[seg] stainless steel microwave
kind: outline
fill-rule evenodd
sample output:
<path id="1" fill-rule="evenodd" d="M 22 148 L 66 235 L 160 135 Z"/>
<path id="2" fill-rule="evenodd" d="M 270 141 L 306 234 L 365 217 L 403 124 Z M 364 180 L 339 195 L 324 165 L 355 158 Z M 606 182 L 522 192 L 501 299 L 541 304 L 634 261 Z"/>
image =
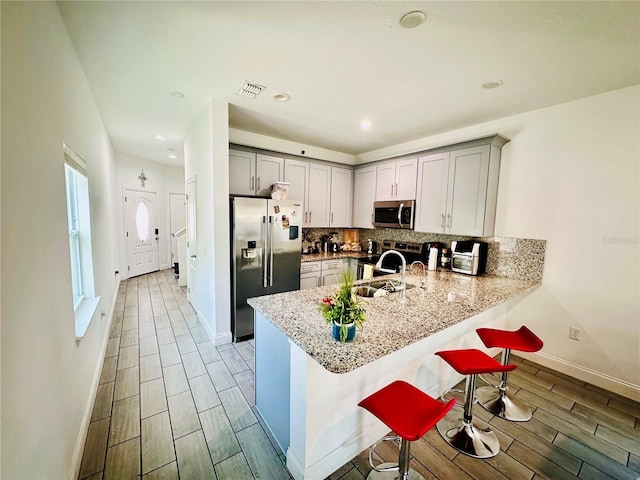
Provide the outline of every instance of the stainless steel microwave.
<path id="1" fill-rule="evenodd" d="M 374 213 L 373 226 L 378 227 L 412 229 L 414 228 L 414 220 L 415 200 L 399 200 L 395 201 L 378 201 L 374 202 Z"/>

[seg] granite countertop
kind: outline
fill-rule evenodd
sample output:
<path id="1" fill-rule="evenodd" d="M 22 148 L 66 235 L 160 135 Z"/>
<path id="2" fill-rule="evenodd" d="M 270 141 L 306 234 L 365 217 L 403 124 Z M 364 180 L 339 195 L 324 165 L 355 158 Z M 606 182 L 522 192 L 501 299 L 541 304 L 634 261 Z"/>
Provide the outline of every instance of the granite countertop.
<path id="1" fill-rule="evenodd" d="M 301 259 L 301 263 L 316 261 L 328 260 L 346 258 L 367 258 L 373 256 L 364 252 L 359 252 L 341 251 L 339 252 L 318 253 L 314 254 L 302 254 Z"/>
<path id="2" fill-rule="evenodd" d="M 407 273 L 406 282 L 417 286 L 406 291 L 406 303 L 401 303 L 402 293 L 398 292 L 377 298 L 361 298 L 366 312 L 366 320 L 362 331 L 358 330 L 354 341 L 342 344 L 332 338 L 330 328 L 321 315 L 318 305 L 324 297 L 337 291 L 338 285 L 300 290 L 248 299 L 248 303 L 267 318 L 291 340 L 327 370 L 334 373 L 345 373 L 367 364 L 437 332 L 447 328 L 539 286 L 541 281 L 519 280 L 487 275 L 474 277 L 443 271 L 428 271 L 426 277 L 426 289 L 420 288 L 420 275 Z M 399 279 L 400 275 L 396 274 L 375 279 Z"/>

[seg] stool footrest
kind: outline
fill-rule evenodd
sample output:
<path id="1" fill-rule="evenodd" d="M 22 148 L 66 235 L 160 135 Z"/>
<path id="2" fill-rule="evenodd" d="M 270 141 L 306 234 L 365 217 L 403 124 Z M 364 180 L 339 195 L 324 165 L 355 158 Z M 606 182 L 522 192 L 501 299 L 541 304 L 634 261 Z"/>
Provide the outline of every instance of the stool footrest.
<path id="1" fill-rule="evenodd" d="M 378 466 L 374 465 L 373 458 L 373 454 L 376 453 L 375 450 L 379 444 L 385 441 L 396 441 L 399 445 L 401 441 L 401 437 L 395 435 L 391 436 L 386 436 L 382 438 L 377 441 L 370 447 L 368 459 L 369 459 L 369 464 L 374 471 L 379 472 L 394 472 L 399 470 L 399 463 L 387 463 L 379 464 Z"/>

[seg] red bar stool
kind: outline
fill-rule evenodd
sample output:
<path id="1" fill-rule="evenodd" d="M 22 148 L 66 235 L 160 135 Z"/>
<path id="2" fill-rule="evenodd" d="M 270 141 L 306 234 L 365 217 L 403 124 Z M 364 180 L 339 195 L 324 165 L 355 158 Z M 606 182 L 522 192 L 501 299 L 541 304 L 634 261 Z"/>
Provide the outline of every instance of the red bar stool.
<path id="1" fill-rule="evenodd" d="M 466 375 L 465 402 L 462 412 L 457 409 L 445 416 L 437 425 L 437 429 L 446 442 L 464 454 L 477 458 L 491 458 L 499 453 L 499 442 L 494 432 L 489 429 L 483 430 L 473 424 L 472 411 L 476 380 L 476 374 L 491 373 L 509 371 L 515 369 L 516 365 L 503 365 L 480 350 L 474 349 L 464 349 L 435 352 L 459 373 Z"/>
<path id="2" fill-rule="evenodd" d="M 496 386 L 489 386 L 478 388 L 476 394 L 478 402 L 487 410 L 493 414 L 511 421 L 528 421 L 532 415 L 531 410 L 527 404 L 520 400 L 508 396 L 508 372 L 504 371 L 501 375 L 500 383 Z M 510 331 L 485 328 L 475 330 L 487 348 L 498 347 L 503 349 L 501 362 L 504 366 L 509 363 L 511 350 L 530 352 L 540 351 L 544 343 L 532 332 L 523 325 L 518 331 Z"/>
<path id="3" fill-rule="evenodd" d="M 455 398 L 445 403 L 431 397 L 417 388 L 403 381 L 394 381 L 361 401 L 358 405 L 368 410 L 390 428 L 398 436 L 387 436 L 372 445 L 369 454 L 369 463 L 373 469 L 368 476 L 367 480 L 381 479 L 418 480 L 424 480 L 424 477 L 409 467 L 410 451 L 410 442 L 418 440 L 442 418 L 446 415 L 455 403 Z M 377 445 L 386 440 L 400 440 L 399 463 L 385 463 L 374 466 L 372 455 Z"/>

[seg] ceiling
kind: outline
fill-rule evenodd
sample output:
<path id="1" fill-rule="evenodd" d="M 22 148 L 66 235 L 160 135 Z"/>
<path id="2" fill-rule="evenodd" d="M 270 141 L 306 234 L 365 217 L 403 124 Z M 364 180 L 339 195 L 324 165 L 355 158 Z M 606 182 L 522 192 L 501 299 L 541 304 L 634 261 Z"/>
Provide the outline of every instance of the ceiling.
<path id="1" fill-rule="evenodd" d="M 229 103 L 230 127 L 354 155 L 451 130 L 640 83 L 640 2 L 604 2 L 454 1 L 449 2 L 373 1 L 293 1 L 289 2 L 203 1 L 193 2 L 77 1 L 57 3 L 102 115 L 115 151 L 167 164 L 182 165 L 182 146 L 185 134 L 210 98 Z M 398 23 L 403 14 L 417 9 L 426 14 L 426 22 L 415 28 L 405 29 Z M 246 80 L 267 87 L 256 99 L 248 99 L 235 94 Z M 484 89 L 482 84 L 498 79 L 504 81 L 500 88 Z M 292 98 L 287 102 L 275 102 L 273 95 L 286 92 Z M 365 132 L 359 127 L 363 119 L 372 120 L 374 126 Z M 167 158 L 169 148 L 175 150 L 176 160 Z M 166 141 L 155 140 L 156 133 L 166 136 Z M 176 98 L 171 92 L 181 92 L 185 98 Z"/>

